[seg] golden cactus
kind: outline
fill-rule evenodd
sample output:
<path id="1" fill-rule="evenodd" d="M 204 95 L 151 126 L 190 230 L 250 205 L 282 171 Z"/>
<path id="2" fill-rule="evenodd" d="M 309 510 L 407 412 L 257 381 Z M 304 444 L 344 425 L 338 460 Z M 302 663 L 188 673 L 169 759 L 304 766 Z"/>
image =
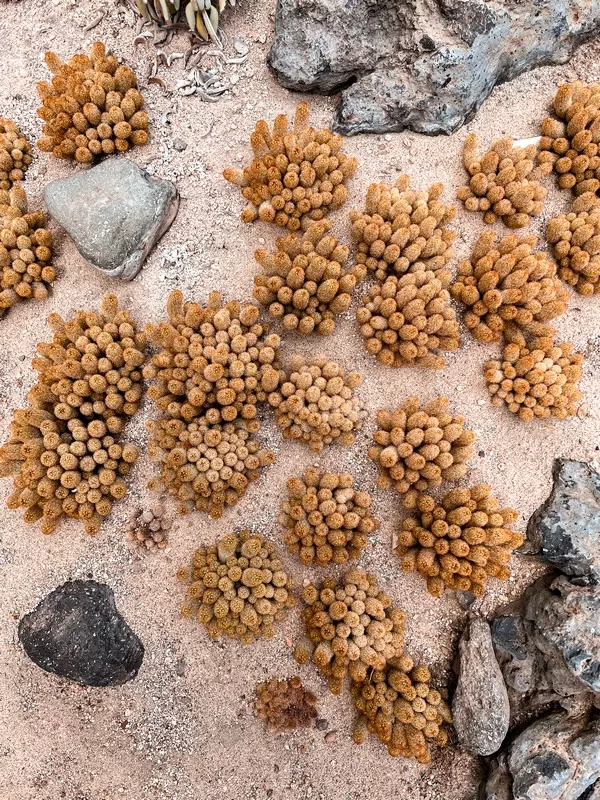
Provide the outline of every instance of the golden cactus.
<path id="1" fill-rule="evenodd" d="M 405 507 L 410 508 L 415 507 L 419 494 L 446 481 L 454 481 L 464 477 L 467 471 L 466 463 L 472 456 L 472 446 L 477 434 L 464 428 L 464 418 L 447 413 L 448 399 L 443 396 L 423 405 L 418 397 L 410 397 L 402 406 L 392 412 L 381 410 L 377 413 L 378 430 L 374 434 L 375 445 L 368 449 L 369 457 L 378 464 L 380 472 L 379 483 L 381 488 L 393 487 L 402 495 Z"/>
<path id="2" fill-rule="evenodd" d="M 553 253 L 559 264 L 558 274 L 561 279 L 574 288 L 576 292 L 584 296 L 589 296 L 600 293 L 600 200 L 595 193 L 584 193 L 574 199 L 571 212 L 557 216 L 549 221 L 547 229 L 547 240 L 553 247 Z"/>
<path id="3" fill-rule="evenodd" d="M 463 147 L 463 164 L 470 176 L 469 184 L 460 188 L 456 194 L 468 211 L 482 211 L 485 224 L 494 224 L 498 218 L 508 227 L 513 229 L 525 227 L 532 218 L 542 213 L 547 190 L 538 182 L 543 172 L 542 168 L 535 166 L 537 150 L 536 145 L 530 145 L 524 148 L 514 147 L 513 140 L 509 137 L 496 141 L 487 153 L 480 157 L 476 134 L 468 134 Z"/>
<path id="4" fill-rule="evenodd" d="M 413 365 L 434 368 L 444 367 L 444 359 L 434 352 L 438 350 L 448 351 L 455 350 L 460 344 L 458 323 L 455 312 L 450 303 L 449 287 L 451 275 L 447 269 L 404 274 L 400 277 L 389 275 L 383 283 L 375 283 L 356 315 L 368 351 L 376 356 L 379 362 L 388 366 L 396 367 Z"/>
<path id="5" fill-rule="evenodd" d="M 540 152 L 538 158 L 542 168 L 549 172 L 553 170 L 557 173 L 559 188 L 571 189 L 578 195 L 589 192 L 597 193 L 600 188 L 600 155 L 598 151 L 600 140 L 600 83 L 587 85 L 580 81 L 576 81 L 570 84 L 564 84 L 559 87 L 553 101 L 554 117 L 548 117 L 543 120 L 541 127 L 542 136 L 539 145 Z"/>
<path id="6" fill-rule="evenodd" d="M 409 188 L 410 178 L 403 173 L 392 187 L 384 183 L 372 184 L 368 189 L 364 213 L 355 209 L 349 214 L 352 225 L 352 237 L 357 246 L 356 263 L 365 266 L 381 282 L 390 274 L 401 275 L 422 270 L 436 271 L 444 267 L 452 255 L 451 246 L 457 234 L 446 225 L 454 218 L 456 211 L 455 206 L 446 206 L 440 200 L 444 186 L 440 183 L 432 185 L 429 190 L 420 192 Z"/>
<path id="7" fill-rule="evenodd" d="M 430 686 L 431 674 L 426 666 L 414 666 L 411 657 L 405 654 L 390 660 L 383 669 L 373 669 L 366 683 L 352 685 L 354 704 L 360 715 L 355 724 L 353 736 L 355 743 L 363 744 L 369 732 L 374 733 L 387 748 L 390 755 L 394 757 L 414 758 L 421 763 L 428 764 L 431 759 L 430 745 L 445 746 L 448 740 L 448 727 L 452 721 L 451 711 L 440 692 Z"/>
<path id="8" fill-rule="evenodd" d="M 491 487 L 484 485 L 451 490 L 443 498 L 439 506 L 431 496 L 423 495 L 417 499 L 416 513 L 404 519 L 395 552 L 400 556 L 402 568 L 408 572 L 417 571 L 426 579 L 428 592 L 438 598 L 446 588 L 467 591 L 478 597 L 482 596 L 488 577 L 506 580 L 511 576 L 509 565 L 512 550 L 523 545 L 524 537 L 508 528 L 519 518 L 517 512 L 511 508 L 501 509 L 498 501 L 491 496 Z"/>
<path id="9" fill-rule="evenodd" d="M 357 373 L 344 373 L 338 364 L 329 360 L 324 356 L 315 357 L 308 364 L 302 356 L 294 355 L 291 360 L 291 368 L 287 380 L 283 380 L 278 389 L 270 394 L 268 400 L 275 409 L 277 423 L 285 439 L 298 439 L 307 444 L 316 452 L 320 452 L 325 444 L 337 442 L 346 445 L 353 444 L 355 431 L 361 428 L 365 415 L 362 402 L 354 393 L 354 389 L 362 383 L 362 377 Z"/>
<path id="10" fill-rule="evenodd" d="M 271 638 L 275 632 L 275 623 L 286 618 L 287 610 L 294 606 L 291 580 L 284 570 L 273 544 L 265 540 L 262 535 L 244 529 L 238 534 L 227 534 L 214 545 L 198 548 L 194 554 L 191 567 L 179 569 L 177 577 L 187 585 L 186 600 L 181 610 L 184 617 L 194 617 L 205 626 L 210 637 L 215 639 L 223 635 L 247 644 L 260 637 Z"/>
<path id="11" fill-rule="evenodd" d="M 355 490 L 353 477 L 346 473 L 321 472 L 312 466 L 300 477 L 289 478 L 287 485 L 289 498 L 283 502 L 279 521 L 286 530 L 284 541 L 290 550 L 298 555 L 302 564 L 325 566 L 330 563 L 342 564 L 350 560 L 358 560 L 362 550 L 368 545 L 368 536 L 380 525 L 371 514 L 371 497 L 367 492 Z"/>
<path id="12" fill-rule="evenodd" d="M 277 116 L 272 128 L 263 120 L 259 121 L 251 137 L 254 159 L 250 167 L 243 169 L 226 169 L 223 174 L 226 180 L 240 187 L 243 197 L 249 202 L 240 216 L 244 222 L 252 222 L 258 219 L 275 224 L 290 231 L 305 230 L 315 221 L 322 220 L 330 211 L 342 207 L 349 195 L 344 183 L 355 173 L 358 162 L 341 152 L 343 138 L 327 129 L 316 130 L 308 125 L 310 107 L 305 101 L 297 106 L 291 130 L 286 115 Z"/>
<path id="13" fill-rule="evenodd" d="M 52 52 L 46 53 L 45 61 L 54 76 L 50 82 L 38 82 L 37 88 L 42 104 L 37 115 L 44 121 L 43 136 L 38 142 L 39 149 L 45 152 L 52 152 L 55 156 L 88 164 L 104 155 L 126 152 L 133 146 L 146 144 L 148 140 L 148 114 L 141 110 L 144 100 L 136 85 L 136 76 L 130 68 L 119 64 L 114 55 L 107 54 L 104 43 L 97 42 L 92 46 L 90 57 L 80 54 L 73 56 L 66 65 Z"/>
<path id="14" fill-rule="evenodd" d="M 12 121 L 0 118 L 0 190 L 10 190 L 14 184 L 23 180 L 25 172 L 32 161 L 31 150 L 28 140 L 22 135 L 18 126 Z"/>
<path id="15" fill-rule="evenodd" d="M 255 277 L 254 298 L 268 308 L 269 315 L 280 320 L 285 330 L 295 330 L 304 335 L 315 332 L 321 335 L 329 335 L 335 330 L 335 317 L 348 310 L 351 302 L 351 294 L 358 282 L 364 278 L 367 270 L 357 265 L 347 270 L 348 247 L 340 243 L 330 232 L 331 224 L 330 220 L 323 220 L 310 226 L 301 238 L 294 234 L 276 239 L 276 253 L 258 249 L 255 254 L 256 261 L 264 268 L 264 273 Z"/>
<path id="16" fill-rule="evenodd" d="M 316 704 L 316 696 L 304 688 L 298 675 L 286 680 L 271 679 L 258 685 L 256 690 L 255 713 L 257 717 L 266 721 L 268 727 L 276 731 L 291 730 L 302 727 L 309 727 L 317 715 Z"/>
<path id="17" fill-rule="evenodd" d="M 52 234 L 46 228 L 46 219 L 43 212 L 27 213 L 27 200 L 25 192 L 22 187 L 16 186 L 9 191 L 0 189 L 0 319 L 13 306 L 20 302 L 30 299 L 46 299 L 48 295 L 48 287 L 56 278 L 56 270 L 51 266 L 53 242 Z"/>
<path id="18" fill-rule="evenodd" d="M 497 341 L 505 334 L 505 329 L 517 327 L 534 336 L 550 336 L 553 330 L 544 323 L 566 312 L 569 293 L 556 275 L 556 266 L 544 252 L 534 250 L 538 238 L 534 235 L 520 237 L 515 234 L 508 235 L 498 241 L 495 233 L 486 230 L 479 238 L 475 246 L 470 260 L 461 263 L 456 281 L 451 287 L 452 296 L 467 307 L 464 317 L 465 323 L 477 339 L 488 342 Z"/>

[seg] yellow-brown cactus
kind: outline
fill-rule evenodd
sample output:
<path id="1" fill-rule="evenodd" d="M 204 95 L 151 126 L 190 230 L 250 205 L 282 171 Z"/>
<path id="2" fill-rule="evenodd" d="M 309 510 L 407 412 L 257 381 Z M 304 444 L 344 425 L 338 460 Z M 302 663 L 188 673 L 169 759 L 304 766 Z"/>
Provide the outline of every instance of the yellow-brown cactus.
<path id="1" fill-rule="evenodd" d="M 463 164 L 470 176 L 469 184 L 460 188 L 457 195 L 468 211 L 482 211 L 485 224 L 494 224 L 498 218 L 508 227 L 514 229 L 525 227 L 532 218 L 542 213 L 547 190 L 538 182 L 543 172 L 542 168 L 535 166 L 537 150 L 536 145 L 530 145 L 524 148 L 514 147 L 511 137 L 496 141 L 488 152 L 480 156 L 476 134 L 468 134 L 463 147 Z"/>
<path id="2" fill-rule="evenodd" d="M 389 274 L 402 275 L 407 272 L 426 270 L 436 271 L 444 267 L 452 255 L 451 246 L 457 234 L 446 225 L 454 218 L 456 211 L 455 206 L 446 206 L 440 200 L 443 190 L 442 183 L 435 184 L 426 191 L 417 191 L 409 188 L 410 178 L 403 173 L 392 187 L 384 183 L 370 185 L 367 193 L 365 211 L 354 210 L 349 214 L 352 225 L 352 237 L 356 245 L 356 263 L 365 266 L 381 282 Z"/>
<path id="3" fill-rule="evenodd" d="M 466 463 L 472 456 L 472 446 L 477 434 L 464 428 L 464 418 L 447 413 L 448 399 L 443 396 L 422 405 L 418 397 L 410 397 L 402 406 L 392 412 L 381 410 L 377 413 L 378 430 L 374 434 L 375 445 L 368 449 L 369 457 L 378 464 L 380 472 L 379 483 L 381 488 L 393 487 L 402 495 L 405 507 L 410 508 L 415 507 L 419 494 L 446 481 L 454 481 L 464 477 L 467 471 Z"/>
<path id="4" fill-rule="evenodd" d="M 523 545 L 524 537 L 508 528 L 519 518 L 515 509 L 501 509 L 498 501 L 490 495 L 490 486 L 480 485 L 469 488 L 458 488 L 446 493 L 439 506 L 429 495 L 423 495 L 417 499 L 417 512 L 404 520 L 395 552 L 400 556 L 402 568 L 408 572 L 417 571 L 426 579 L 428 592 L 438 598 L 446 588 L 467 591 L 478 597 L 482 595 L 489 576 L 505 581 L 511 576 L 509 565 L 512 550 Z"/>
<path id="5" fill-rule="evenodd" d="M 286 618 L 288 609 L 293 608 L 292 582 L 284 570 L 274 545 L 259 534 L 244 529 L 240 534 L 227 534 L 214 545 L 198 548 L 194 554 L 191 567 L 179 569 L 178 579 L 187 585 L 186 600 L 181 610 L 184 617 L 194 617 L 205 626 L 210 637 L 215 639 L 223 635 L 247 644 L 260 637 L 271 638 L 275 632 L 275 623 Z"/>
<path id="6" fill-rule="evenodd" d="M 268 727 L 275 731 L 291 730 L 301 727 L 309 727 L 317 715 L 316 704 L 316 696 L 304 688 L 298 675 L 286 680 L 271 679 L 258 685 L 256 690 L 255 713 L 257 717 L 266 721 Z"/>
<path id="7" fill-rule="evenodd" d="M 454 309 L 450 304 L 449 286 L 451 275 L 448 270 L 426 271 L 406 274 L 400 277 L 389 275 L 382 284 L 375 283 L 356 315 L 368 351 L 376 356 L 380 363 L 394 367 L 413 365 L 434 368 L 444 367 L 444 359 L 434 352 L 438 350 L 449 351 L 455 350 L 460 344 L 458 323 Z"/>
<path id="8" fill-rule="evenodd" d="M 45 152 L 52 152 L 55 156 L 88 164 L 104 155 L 126 152 L 133 146 L 146 144 L 148 140 L 148 114 L 141 110 L 144 100 L 136 85 L 136 76 L 130 68 L 119 64 L 114 55 L 107 54 L 104 43 L 97 42 L 92 46 L 90 57 L 78 53 L 65 64 L 52 52 L 46 53 L 45 61 L 54 76 L 50 82 L 39 82 L 37 88 L 42 104 L 37 113 L 44 122 L 43 136 L 38 142 L 39 149 Z"/>
<path id="9" fill-rule="evenodd" d="M 270 316 L 281 320 L 284 330 L 295 330 L 304 335 L 315 332 L 321 335 L 329 335 L 335 330 L 335 317 L 348 310 L 351 302 L 351 294 L 358 282 L 364 278 L 366 270 L 359 265 L 347 270 L 349 248 L 341 243 L 330 233 L 331 223 L 328 219 L 311 225 L 301 238 L 294 234 L 276 239 L 276 253 L 258 249 L 254 256 L 265 272 L 255 277 L 254 298 L 267 308 Z"/>
<path id="10" fill-rule="evenodd" d="M 538 238 L 534 235 L 520 237 L 515 234 L 508 235 L 498 241 L 495 233 L 486 230 L 479 238 L 475 246 L 470 260 L 461 263 L 456 281 L 451 287 L 452 296 L 467 307 L 464 316 L 465 323 L 477 339 L 488 342 L 501 340 L 506 328 L 517 327 L 534 336 L 552 335 L 552 329 L 544 323 L 566 312 L 569 293 L 556 275 L 556 266 L 544 252 L 534 250 Z"/>
<path id="11" fill-rule="evenodd" d="M 560 215 L 550 220 L 547 229 L 547 240 L 553 247 L 553 253 L 559 264 L 558 274 L 561 279 L 574 288 L 576 292 L 584 296 L 589 296 L 600 293 L 600 200 L 595 193 L 584 193 L 574 199 L 571 212 Z"/>
<path id="12" fill-rule="evenodd" d="M 275 224 L 294 232 L 324 218 L 330 211 L 342 207 L 349 195 L 344 183 L 355 173 L 358 162 L 341 152 L 343 138 L 327 129 L 316 130 L 308 125 L 310 111 L 308 103 L 302 102 L 296 109 L 293 125 L 290 129 L 286 115 L 280 115 L 275 119 L 272 130 L 264 120 L 259 121 L 251 137 L 251 143 L 255 158 L 250 167 L 243 169 L 227 169 L 223 172 L 225 179 L 241 188 L 242 194 L 248 203 L 241 216 L 243 222 L 252 222 L 258 219 Z"/>
<path id="13" fill-rule="evenodd" d="M 31 150 L 28 140 L 22 135 L 16 123 L 0 117 L 0 190 L 10 190 L 14 184 L 23 180 L 25 172 L 32 161 Z"/>

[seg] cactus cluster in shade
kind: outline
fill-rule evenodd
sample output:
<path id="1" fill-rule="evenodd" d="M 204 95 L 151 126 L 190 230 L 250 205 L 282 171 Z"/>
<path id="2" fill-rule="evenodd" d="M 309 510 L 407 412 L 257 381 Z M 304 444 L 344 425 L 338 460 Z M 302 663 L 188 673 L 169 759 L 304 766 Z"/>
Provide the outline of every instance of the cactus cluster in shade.
<path id="1" fill-rule="evenodd" d="M 9 120 L 0 118 L 0 190 L 9 190 L 17 183 L 24 179 L 26 170 L 32 161 L 30 143 L 21 133 L 17 124 Z"/>
<path id="2" fill-rule="evenodd" d="M 309 727 L 317 714 L 316 703 L 317 699 L 315 695 L 304 688 L 301 679 L 297 676 L 284 680 L 271 679 L 256 686 L 255 713 L 257 717 L 264 720 L 269 728 L 275 732 L 305 727 Z"/>

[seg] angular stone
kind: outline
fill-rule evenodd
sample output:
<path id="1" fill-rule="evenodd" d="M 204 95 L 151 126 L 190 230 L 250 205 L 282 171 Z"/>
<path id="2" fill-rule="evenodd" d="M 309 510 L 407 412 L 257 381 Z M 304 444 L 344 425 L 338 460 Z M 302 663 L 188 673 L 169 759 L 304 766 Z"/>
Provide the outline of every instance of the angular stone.
<path id="1" fill-rule="evenodd" d="M 508 696 L 503 677 L 495 657 L 489 625 L 484 619 L 476 617 L 468 621 L 459 643 L 459 657 L 460 663 L 458 683 L 454 695 L 452 709 L 454 727 L 461 745 L 472 752 L 484 756 L 490 755 L 499 750 L 508 732 L 510 712 Z"/>
<path id="2" fill-rule="evenodd" d="M 600 6 L 587 0 L 518 0 L 442 0 L 427 4 L 426 14 L 411 0 L 279 0 L 275 20 L 275 39 L 268 61 L 280 83 L 290 89 L 330 92 L 343 90 L 333 127 L 342 134 L 398 131 L 407 128 L 430 135 L 455 131 L 470 119 L 495 86 L 540 65 L 564 63 L 577 45 L 590 39 L 600 31 Z"/>
<path id="3" fill-rule="evenodd" d="M 179 196 L 176 188 L 171 182 L 155 178 L 125 157 L 109 157 L 93 168 L 79 171 L 69 177 L 50 182 L 45 188 L 44 197 L 50 213 L 66 231 L 83 257 L 93 266 L 106 275 L 124 280 L 131 280 L 137 275 L 152 248 L 171 225 L 178 211 Z"/>
<path id="4" fill-rule="evenodd" d="M 589 576 L 600 583 L 600 475 L 584 462 L 562 459 L 556 459 L 553 471 L 554 482 L 550 497 L 531 517 L 528 524 L 527 535 L 534 549 L 540 557 L 568 575 Z"/>
<path id="5" fill-rule="evenodd" d="M 123 684 L 136 676 L 144 657 L 144 647 L 139 639 L 116 609 L 113 592 L 110 587 L 92 580 L 68 581 L 47 595 L 32 612 L 22 618 L 18 631 L 19 639 L 28 656 L 42 669 L 81 684 L 92 686 L 106 686 Z"/>

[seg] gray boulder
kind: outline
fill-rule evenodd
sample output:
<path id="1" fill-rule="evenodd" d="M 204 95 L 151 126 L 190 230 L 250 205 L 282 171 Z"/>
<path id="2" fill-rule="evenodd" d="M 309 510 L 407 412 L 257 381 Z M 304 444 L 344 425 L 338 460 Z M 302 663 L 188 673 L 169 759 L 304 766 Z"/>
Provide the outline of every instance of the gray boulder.
<path id="1" fill-rule="evenodd" d="M 540 557 L 568 575 L 587 576 L 600 583 L 600 474 L 594 471 L 588 463 L 557 458 L 553 471 L 554 482 L 550 497 L 531 517 L 528 524 L 527 535 L 535 551 Z"/>
<path id="2" fill-rule="evenodd" d="M 483 618 L 475 617 L 468 622 L 459 642 L 459 676 L 452 707 L 454 727 L 461 745 L 472 752 L 485 756 L 495 753 L 501 746 L 508 732 L 510 712 L 509 700 L 503 677 L 495 656 L 489 625 Z"/>
<path id="3" fill-rule="evenodd" d="M 268 61 L 279 83 L 293 90 L 329 92 L 343 90 L 333 127 L 342 134 L 397 131 L 407 128 L 430 135 L 455 131 L 472 117 L 495 86 L 537 66 L 566 62 L 575 47 L 600 32 L 600 6 L 587 0 L 521 0 L 517 3 L 506 0 L 436 0 L 422 7 L 413 0 L 279 0 L 276 13 L 274 42 Z"/>
<path id="4" fill-rule="evenodd" d="M 79 171 L 68 177 L 50 182 L 45 188 L 44 197 L 50 213 L 66 231 L 83 257 L 93 266 L 106 275 L 124 280 L 131 280 L 137 275 L 152 248 L 171 225 L 178 211 L 179 195 L 174 185 L 168 181 L 154 178 L 127 158 L 116 157 L 106 159 L 92 169 Z"/>

